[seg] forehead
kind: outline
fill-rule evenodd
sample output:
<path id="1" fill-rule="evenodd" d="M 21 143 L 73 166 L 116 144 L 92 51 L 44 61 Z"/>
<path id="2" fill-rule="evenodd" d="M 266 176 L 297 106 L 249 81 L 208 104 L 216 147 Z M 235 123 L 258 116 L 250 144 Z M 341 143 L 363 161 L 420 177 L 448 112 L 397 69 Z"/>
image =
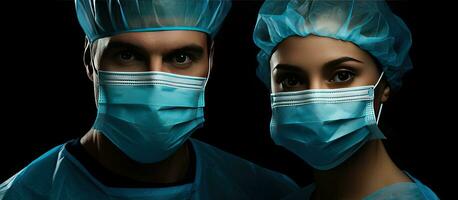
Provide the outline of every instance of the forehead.
<path id="1" fill-rule="evenodd" d="M 311 35 L 306 37 L 293 36 L 286 39 L 280 43 L 272 56 L 272 61 L 282 63 L 286 63 L 301 66 L 316 66 L 341 57 L 351 57 L 360 60 L 370 60 L 371 58 L 369 54 L 351 42 L 325 37 Z"/>
<path id="2" fill-rule="evenodd" d="M 130 44 L 139 48 L 159 50 L 163 49 L 165 50 L 170 49 L 179 48 L 185 45 L 196 45 L 200 46 L 205 47 L 207 42 L 207 37 L 206 33 L 195 31 L 190 31 L 175 30 L 171 31 L 165 31 L 143 32 L 138 32 L 124 33 L 109 37 L 108 45 L 112 43 Z"/>

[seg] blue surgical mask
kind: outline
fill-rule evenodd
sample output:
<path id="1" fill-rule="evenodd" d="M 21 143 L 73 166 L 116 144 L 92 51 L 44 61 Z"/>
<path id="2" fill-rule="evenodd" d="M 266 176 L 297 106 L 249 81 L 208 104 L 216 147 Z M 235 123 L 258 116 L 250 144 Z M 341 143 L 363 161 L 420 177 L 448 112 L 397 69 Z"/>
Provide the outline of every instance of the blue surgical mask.
<path id="1" fill-rule="evenodd" d="M 176 151 L 189 137 L 195 130 L 202 126 L 204 119 L 204 91 L 206 78 L 179 75 L 162 72 L 116 72 L 98 71 L 98 111 L 96 120 L 93 128 L 100 131 L 126 155 L 137 162 L 146 163 L 154 163 L 164 160 Z"/>
<path id="2" fill-rule="evenodd" d="M 318 89 L 290 92 L 281 92 L 271 94 L 272 117 L 270 126 L 272 138 L 276 144 L 282 146 L 296 154 L 314 168 L 320 170 L 329 170 L 339 165 L 349 158 L 369 140 L 385 138 L 383 134 L 377 126 L 378 119 L 375 115 L 374 108 L 374 101 L 375 89 L 380 79 L 375 86 L 366 86 L 336 89 Z M 379 116 L 381 109 L 382 105 L 379 111 Z"/>

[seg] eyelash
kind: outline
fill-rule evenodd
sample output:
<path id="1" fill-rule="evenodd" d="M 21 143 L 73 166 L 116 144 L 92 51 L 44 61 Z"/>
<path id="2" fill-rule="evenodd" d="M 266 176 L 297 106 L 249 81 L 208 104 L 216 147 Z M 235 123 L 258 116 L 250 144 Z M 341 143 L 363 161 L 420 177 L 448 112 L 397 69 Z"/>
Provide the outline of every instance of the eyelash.
<path id="1" fill-rule="evenodd" d="M 342 68 L 334 71 L 331 76 L 328 82 L 334 84 L 343 84 L 348 83 L 354 79 L 354 78 L 357 74 L 354 69 Z M 296 82 L 297 80 L 297 85 L 303 85 L 306 81 L 303 77 L 295 73 L 289 72 L 281 72 L 283 73 L 278 73 L 275 79 L 275 82 L 283 87 L 284 89 L 288 89 L 287 83 L 284 82 L 289 80 L 287 79 L 295 79 Z M 340 74 L 338 73 L 344 73 L 348 73 L 349 78 L 345 80 L 341 81 L 337 81 L 333 80 Z M 289 88 L 295 87 L 296 85 L 295 85 L 290 87 Z"/>
<path id="2" fill-rule="evenodd" d="M 188 57 L 191 61 L 192 62 L 194 62 L 197 58 L 196 56 L 191 53 L 185 52 L 174 52 L 169 54 L 165 56 L 164 55 L 164 60 L 168 62 L 173 62 L 173 59 L 180 55 L 183 55 Z"/>
<path id="3" fill-rule="evenodd" d="M 348 83 L 348 82 L 353 80 L 356 75 L 356 74 L 353 70 L 345 68 L 341 69 L 339 69 L 333 72 L 328 82 L 333 83 L 339 84 L 342 83 Z M 334 80 L 339 74 L 340 73 L 349 73 L 349 76 L 351 76 L 347 79 L 339 82 Z"/>
<path id="4" fill-rule="evenodd" d="M 117 52 L 113 55 L 120 60 L 124 60 L 122 58 L 122 54 L 125 53 L 130 53 L 133 58 L 133 60 L 141 60 L 144 58 L 140 55 L 142 54 L 135 53 L 137 52 L 130 50 L 122 50 Z"/>
<path id="5" fill-rule="evenodd" d="M 122 62 L 142 61 L 144 60 L 142 55 L 131 50 L 122 50 L 115 53 L 114 54 L 115 57 Z M 189 65 L 191 64 L 199 58 L 191 53 L 185 52 L 173 52 L 166 55 L 164 57 L 164 61 L 174 63 L 175 61 L 174 59 L 178 57 L 179 55 L 183 55 L 187 57 L 190 61 L 188 64 L 182 64 L 185 65 Z M 122 59 L 122 54 L 124 54 L 125 53 L 130 53 L 133 58 L 133 60 L 127 60 Z M 181 64 L 176 64 L 179 65 Z"/>
<path id="6" fill-rule="evenodd" d="M 304 84 L 305 81 L 304 80 L 302 77 L 297 75 L 297 74 L 289 72 L 285 72 L 287 73 L 282 73 L 278 75 L 277 76 L 275 82 L 276 80 L 277 84 L 283 85 L 284 82 L 288 79 L 293 77 L 297 80 L 299 84 Z"/>

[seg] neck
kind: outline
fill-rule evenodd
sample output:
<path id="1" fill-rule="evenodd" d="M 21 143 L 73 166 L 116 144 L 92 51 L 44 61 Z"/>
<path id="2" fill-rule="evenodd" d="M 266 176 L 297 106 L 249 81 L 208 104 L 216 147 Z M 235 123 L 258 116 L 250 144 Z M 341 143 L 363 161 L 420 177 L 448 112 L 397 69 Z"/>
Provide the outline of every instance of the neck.
<path id="1" fill-rule="evenodd" d="M 190 159 L 190 151 L 188 143 L 186 143 L 179 148 L 176 152 L 166 159 L 157 163 L 147 164 L 136 162 L 128 157 L 107 138 L 99 132 L 92 129 L 81 138 L 80 142 L 87 152 L 100 163 L 103 167 L 112 172 L 139 182 L 155 184 L 171 184 L 183 181 L 186 177 L 191 162 Z"/>
<path id="2" fill-rule="evenodd" d="M 315 171 L 314 174 L 316 182 L 316 189 L 312 199 L 361 199 L 382 188 L 389 185 L 400 182 L 412 182 L 393 162 L 387 153 L 381 140 L 374 140 L 368 142 L 356 153 L 348 160 L 334 169 L 323 171 Z"/>

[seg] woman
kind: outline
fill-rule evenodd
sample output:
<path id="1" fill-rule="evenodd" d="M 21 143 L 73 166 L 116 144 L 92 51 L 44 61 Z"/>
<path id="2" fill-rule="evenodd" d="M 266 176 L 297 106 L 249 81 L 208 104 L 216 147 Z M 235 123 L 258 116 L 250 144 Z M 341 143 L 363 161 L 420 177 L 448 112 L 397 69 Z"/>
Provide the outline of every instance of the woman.
<path id="1" fill-rule="evenodd" d="M 412 68 L 408 54 L 411 44 L 411 36 L 409 30 L 402 20 L 392 13 L 384 1 L 307 1 L 289 1 L 267 0 L 261 8 L 254 32 L 254 41 L 261 50 L 258 56 L 258 75 L 271 89 L 272 118 L 270 127 L 272 139 L 278 144 L 293 152 L 314 168 L 315 183 L 287 197 L 287 199 L 439 199 L 431 190 L 406 172 L 399 169 L 390 158 L 381 140 L 386 138 L 377 125 L 383 103 L 387 101 L 392 91 L 399 89 L 402 75 Z"/>

